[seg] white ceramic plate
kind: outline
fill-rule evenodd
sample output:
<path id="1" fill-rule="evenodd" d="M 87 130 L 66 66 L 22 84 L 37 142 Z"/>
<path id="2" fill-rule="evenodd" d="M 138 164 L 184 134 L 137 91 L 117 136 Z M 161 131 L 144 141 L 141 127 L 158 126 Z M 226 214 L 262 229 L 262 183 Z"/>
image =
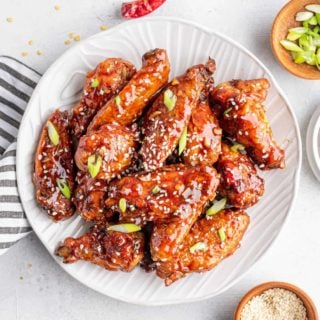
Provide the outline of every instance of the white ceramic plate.
<path id="1" fill-rule="evenodd" d="M 94 36 L 80 43 L 63 54 L 48 70 L 39 83 L 30 101 L 21 125 L 18 140 L 17 169 L 19 192 L 27 216 L 33 228 L 50 253 L 61 267 L 76 279 L 91 288 L 109 296 L 129 302 L 148 305 L 161 305 L 194 301 L 214 296 L 229 288 L 246 273 L 249 268 L 265 253 L 279 233 L 292 207 L 298 184 L 301 156 L 301 144 L 296 119 L 289 104 L 270 73 L 256 57 L 232 40 L 196 24 L 176 19 L 154 18 L 131 21 Z M 58 243 L 68 236 L 80 236 L 86 228 L 84 223 L 78 215 L 63 223 L 53 223 L 36 203 L 32 181 L 33 159 L 41 128 L 49 115 L 55 108 L 70 109 L 79 98 L 79 94 L 86 72 L 107 57 L 121 57 L 132 61 L 138 68 L 141 64 L 141 55 L 154 47 L 167 48 L 172 67 L 171 76 L 178 75 L 192 65 L 205 62 L 210 55 L 217 61 L 216 83 L 234 78 L 249 79 L 263 77 L 270 79 L 271 85 L 266 105 L 267 111 L 277 141 L 285 147 L 287 166 L 285 170 L 276 170 L 264 173 L 266 188 L 265 196 L 255 207 L 249 210 L 252 222 L 239 250 L 210 272 L 188 276 L 169 287 L 165 287 L 162 281 L 153 274 L 147 274 L 138 267 L 132 273 L 110 272 L 88 263 L 81 262 L 68 265 L 62 264 L 61 259 L 54 256 L 54 251 Z"/>

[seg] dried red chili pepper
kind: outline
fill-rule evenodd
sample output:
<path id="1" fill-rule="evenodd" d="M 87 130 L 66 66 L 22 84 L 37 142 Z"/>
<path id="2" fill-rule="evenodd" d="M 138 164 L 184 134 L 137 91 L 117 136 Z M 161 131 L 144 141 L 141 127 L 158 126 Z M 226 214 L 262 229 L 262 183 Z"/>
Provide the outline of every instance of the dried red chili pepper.
<path id="1" fill-rule="evenodd" d="M 136 1 L 129 2 L 125 2 L 122 4 L 121 13 L 122 17 L 127 18 L 137 18 L 148 14 L 152 12 L 162 5 L 166 0 L 134 0 Z"/>

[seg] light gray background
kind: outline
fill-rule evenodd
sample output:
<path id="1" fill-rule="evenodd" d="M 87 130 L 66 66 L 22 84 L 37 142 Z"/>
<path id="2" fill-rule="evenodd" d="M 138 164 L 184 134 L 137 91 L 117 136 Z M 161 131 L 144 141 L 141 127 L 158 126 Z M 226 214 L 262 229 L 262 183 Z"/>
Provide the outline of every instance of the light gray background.
<path id="1" fill-rule="evenodd" d="M 244 0 L 168 0 L 166 5 L 152 15 L 158 15 L 179 17 L 195 21 L 229 36 L 241 43 L 259 57 L 272 72 L 293 105 L 301 128 L 303 147 L 303 164 L 299 194 L 291 217 L 270 251 L 258 262 L 242 280 L 227 292 L 217 297 L 201 302 L 190 304 L 165 307 L 142 307 L 119 302 L 95 292 L 74 280 L 57 265 L 34 234 L 22 240 L 0 259 L 0 320 L 22 319 L 79 320 L 85 319 L 144 320 L 188 320 L 231 319 L 235 308 L 242 295 L 253 286 L 265 281 L 278 280 L 291 282 L 307 290 L 320 308 L 320 185 L 313 177 L 305 155 L 305 133 L 310 118 L 316 107 L 320 107 L 320 81 L 308 81 L 299 79 L 286 72 L 274 59 L 269 44 L 269 34 L 274 17 L 286 1 Z M 0 54 L 10 55 L 22 60 L 42 73 L 68 48 L 64 43 L 70 32 L 74 32 L 84 38 L 98 32 L 101 24 L 106 24 L 109 28 L 121 22 L 119 11 L 121 1 L 101 0 L 90 1 L 80 0 L 12 0 L 8 1 L 0 0 Z M 25 59 L 21 57 L 21 51 L 28 51 L 29 55 Z M 36 49 L 41 49 L 44 55 L 38 57 L 35 53 Z M 6 17 L 14 17 L 14 23 L 6 23 Z M 61 11 L 54 11 L 54 5 L 61 5 Z M 32 38 L 34 45 L 30 47 L 26 42 Z"/>

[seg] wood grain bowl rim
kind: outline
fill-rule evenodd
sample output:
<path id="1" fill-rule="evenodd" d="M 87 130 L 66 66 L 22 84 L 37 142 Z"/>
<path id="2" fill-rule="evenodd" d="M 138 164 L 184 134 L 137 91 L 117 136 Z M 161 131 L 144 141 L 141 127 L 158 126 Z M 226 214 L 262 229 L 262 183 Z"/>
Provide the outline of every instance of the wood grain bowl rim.
<path id="1" fill-rule="evenodd" d="M 235 311 L 234 316 L 234 320 L 240 320 L 240 316 L 242 311 L 244 307 L 252 298 L 261 294 L 265 291 L 269 289 L 278 288 L 285 289 L 294 293 L 301 299 L 307 311 L 308 320 L 319 320 L 317 309 L 314 303 L 309 295 L 305 291 L 294 285 L 289 283 L 283 282 L 274 281 L 270 282 L 263 283 L 253 288 L 244 295 L 240 301 Z"/>
<path id="2" fill-rule="evenodd" d="M 284 20 L 288 21 L 287 12 L 290 7 L 296 3 L 301 6 L 301 5 L 305 6 L 307 4 L 318 3 L 320 4 L 319 0 L 291 0 L 280 10 L 275 18 L 272 26 L 272 30 L 270 36 L 270 40 L 271 46 L 273 53 L 277 60 L 284 68 L 295 76 L 309 80 L 320 80 L 320 71 L 314 66 L 310 66 L 306 64 L 297 64 L 293 61 L 291 56 L 289 52 L 282 47 L 280 43 L 280 37 L 278 37 L 278 29 L 280 25 Z M 293 19 L 295 16 L 289 16 Z M 291 26 L 294 27 L 294 25 Z"/>

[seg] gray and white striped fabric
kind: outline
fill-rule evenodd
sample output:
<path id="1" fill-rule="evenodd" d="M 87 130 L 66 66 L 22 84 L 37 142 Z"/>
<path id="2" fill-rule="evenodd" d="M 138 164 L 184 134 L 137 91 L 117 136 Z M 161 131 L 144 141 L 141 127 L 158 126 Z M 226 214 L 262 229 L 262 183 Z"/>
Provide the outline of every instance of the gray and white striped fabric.
<path id="1" fill-rule="evenodd" d="M 32 230 L 23 211 L 18 192 L 16 178 L 16 139 L 19 127 L 25 108 L 34 89 L 41 76 L 38 72 L 11 57 L 4 56 L 0 56 L 0 255 L 5 252 L 20 239 L 27 235 Z"/>

